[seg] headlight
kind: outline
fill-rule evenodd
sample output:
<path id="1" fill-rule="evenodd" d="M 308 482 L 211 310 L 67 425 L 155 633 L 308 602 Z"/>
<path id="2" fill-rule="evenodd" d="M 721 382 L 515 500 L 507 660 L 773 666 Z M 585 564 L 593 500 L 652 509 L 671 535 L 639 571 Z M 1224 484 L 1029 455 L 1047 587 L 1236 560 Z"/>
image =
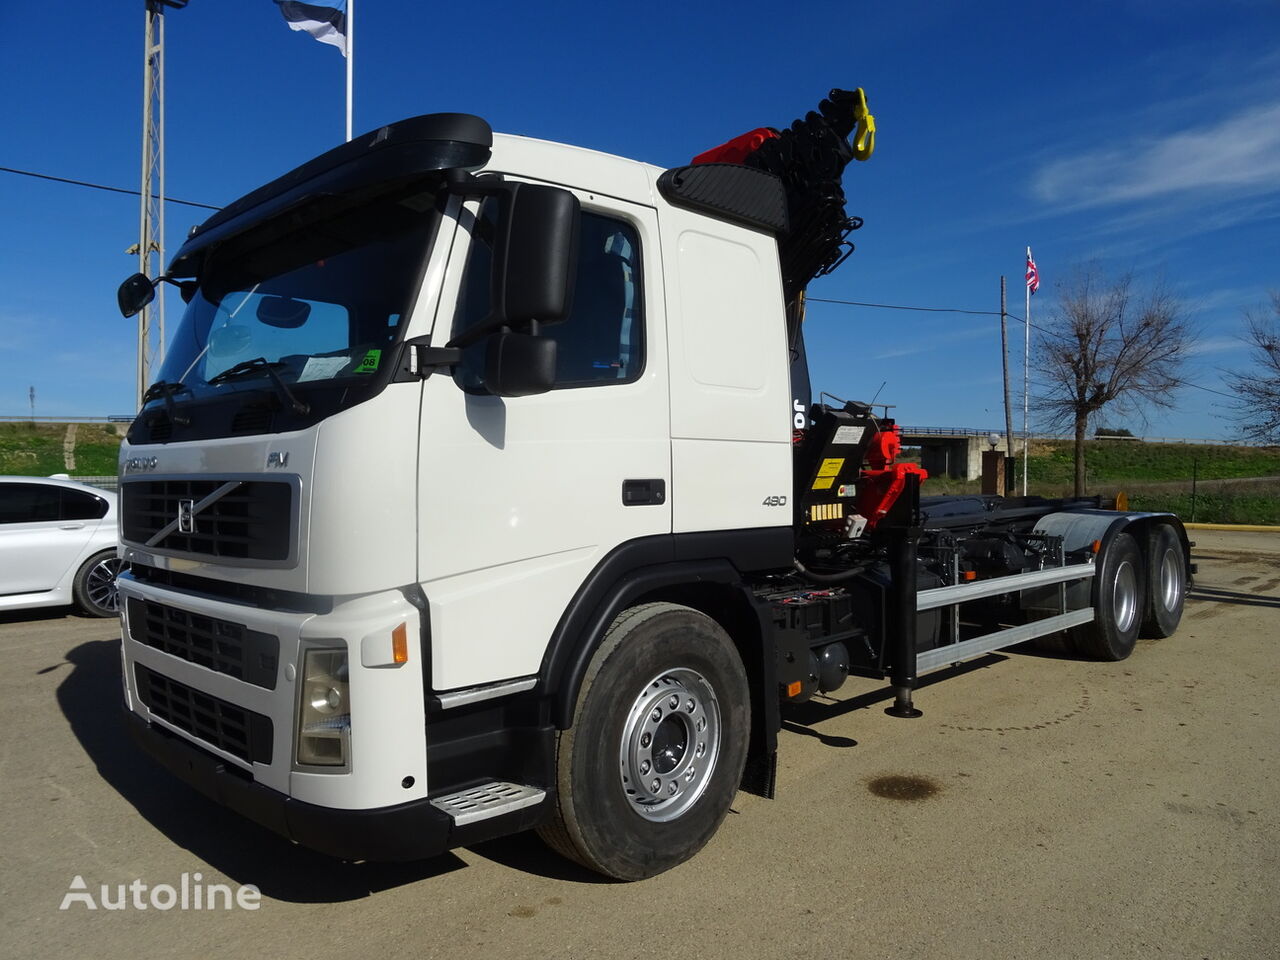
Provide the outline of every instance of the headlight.
<path id="1" fill-rule="evenodd" d="M 339 649 L 306 649 L 303 660 L 301 694 L 298 715 L 297 760 L 298 765 L 345 766 L 349 765 L 350 743 L 349 669 L 346 647 Z"/>

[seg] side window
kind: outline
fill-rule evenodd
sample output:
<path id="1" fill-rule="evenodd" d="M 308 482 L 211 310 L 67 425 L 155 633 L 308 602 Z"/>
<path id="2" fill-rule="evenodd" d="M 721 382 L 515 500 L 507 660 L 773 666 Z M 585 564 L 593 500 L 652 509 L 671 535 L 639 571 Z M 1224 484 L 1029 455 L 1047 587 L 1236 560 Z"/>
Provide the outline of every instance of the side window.
<path id="1" fill-rule="evenodd" d="M 82 520 L 99 519 L 106 514 L 108 507 L 106 500 L 84 492 L 63 488 L 61 492 L 61 509 L 60 520 Z"/>
<path id="2" fill-rule="evenodd" d="M 557 342 L 557 389 L 635 381 L 644 367 L 640 252 L 638 236 L 632 225 L 620 219 L 584 211 L 582 215 L 578 268 L 571 314 L 565 321 L 540 327 L 540 334 Z M 458 333 L 487 317 L 490 302 L 491 246 L 497 204 L 487 200 L 482 207 L 465 270 L 454 329 Z M 455 377 L 465 389 L 483 389 L 484 344 L 477 344 L 467 350 Z"/>
<path id="3" fill-rule="evenodd" d="M 59 519 L 60 490 L 56 486 L 36 484 L 0 484 L 0 523 L 21 523 L 41 521 L 55 521 Z"/>

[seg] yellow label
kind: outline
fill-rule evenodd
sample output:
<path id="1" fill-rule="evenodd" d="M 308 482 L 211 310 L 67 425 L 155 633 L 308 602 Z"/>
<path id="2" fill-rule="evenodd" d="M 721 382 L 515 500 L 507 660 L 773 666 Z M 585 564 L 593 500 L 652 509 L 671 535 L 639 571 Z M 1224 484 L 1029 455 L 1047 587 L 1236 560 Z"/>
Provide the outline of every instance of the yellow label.
<path id="1" fill-rule="evenodd" d="M 828 458 L 823 460 L 822 464 L 817 474 L 818 477 L 834 477 L 838 475 L 845 461 L 845 458 Z"/>
<path id="2" fill-rule="evenodd" d="M 835 478 L 834 476 L 816 478 L 811 489 L 816 490 L 828 489 L 833 486 Z"/>

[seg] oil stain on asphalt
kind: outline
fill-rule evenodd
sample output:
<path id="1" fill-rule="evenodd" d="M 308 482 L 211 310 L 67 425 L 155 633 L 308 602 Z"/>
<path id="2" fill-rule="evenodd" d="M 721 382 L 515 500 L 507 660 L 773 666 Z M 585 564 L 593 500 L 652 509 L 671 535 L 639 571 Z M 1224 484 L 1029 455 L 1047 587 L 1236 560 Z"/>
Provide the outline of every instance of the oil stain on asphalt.
<path id="1" fill-rule="evenodd" d="M 910 775 L 887 775 L 874 778 L 868 782 L 868 788 L 873 794 L 888 799 L 904 801 L 919 801 L 927 799 L 940 792 L 941 786 L 935 781 L 926 777 Z"/>

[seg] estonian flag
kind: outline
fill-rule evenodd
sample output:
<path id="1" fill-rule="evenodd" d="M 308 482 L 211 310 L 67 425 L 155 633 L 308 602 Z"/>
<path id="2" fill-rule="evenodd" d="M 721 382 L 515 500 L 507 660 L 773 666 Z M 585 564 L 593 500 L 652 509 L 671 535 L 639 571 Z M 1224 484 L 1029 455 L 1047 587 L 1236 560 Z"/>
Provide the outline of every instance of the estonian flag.
<path id="1" fill-rule="evenodd" d="M 347 56 L 347 0 L 323 0 L 317 3 L 298 2 L 294 0 L 274 0 L 291 29 L 306 32 L 319 41 L 337 46 Z"/>

